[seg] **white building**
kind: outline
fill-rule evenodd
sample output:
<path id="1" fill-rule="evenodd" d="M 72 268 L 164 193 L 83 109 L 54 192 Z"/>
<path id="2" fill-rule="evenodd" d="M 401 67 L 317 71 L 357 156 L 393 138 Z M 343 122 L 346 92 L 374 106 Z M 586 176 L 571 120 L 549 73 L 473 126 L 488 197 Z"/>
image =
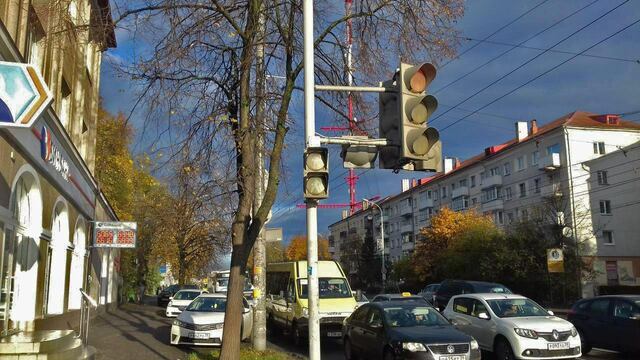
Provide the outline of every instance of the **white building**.
<path id="1" fill-rule="evenodd" d="M 548 204 L 554 203 L 557 221 L 566 227 L 566 234 L 577 236 L 582 245 L 581 255 L 588 258 L 597 258 L 601 255 L 592 211 L 589 180 L 592 175 L 587 166 L 588 162 L 640 140 L 640 124 L 626 121 L 612 115 L 600 115 L 576 111 L 539 127 L 536 121 L 516 123 L 516 137 L 506 143 L 486 148 L 483 153 L 461 162 L 454 159 L 445 159 L 444 173 L 415 182 L 409 187 L 405 181 L 402 193 L 382 200 L 380 204 L 384 212 L 385 256 L 393 262 L 412 253 L 421 228 L 429 225 L 430 217 L 442 207 L 460 210 L 475 208 L 481 213 L 490 214 L 498 225 L 506 226 L 519 220 L 525 220 Z M 366 209 L 330 225 L 330 247 L 335 260 L 347 258 L 348 252 L 358 251 L 350 243 L 350 237 L 361 236 L 370 230 L 381 246 L 379 219 L 372 227 L 366 220 L 370 214 L 378 214 L 377 209 Z M 583 291 L 586 295 L 594 293 L 593 285 L 607 285 L 600 280 L 597 284 L 583 283 Z M 638 262 L 633 277 L 640 279 L 640 262 Z M 601 162 L 605 168 L 608 163 L 605 156 Z M 345 266 L 353 271 L 353 263 Z M 640 250 L 635 250 L 635 255 L 640 257 Z"/>

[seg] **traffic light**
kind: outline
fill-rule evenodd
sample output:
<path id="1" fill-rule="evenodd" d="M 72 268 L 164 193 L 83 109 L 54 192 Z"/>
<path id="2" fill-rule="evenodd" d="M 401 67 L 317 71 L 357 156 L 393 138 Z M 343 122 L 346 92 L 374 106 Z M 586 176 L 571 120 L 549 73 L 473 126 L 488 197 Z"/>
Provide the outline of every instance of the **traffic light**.
<path id="1" fill-rule="evenodd" d="M 377 157 L 378 149 L 373 145 L 342 145 L 341 156 L 343 160 L 343 164 L 344 168 L 372 168 Z M 358 138 L 364 140 L 369 138 L 365 136 L 353 136 L 353 138 Z"/>
<path id="2" fill-rule="evenodd" d="M 431 95 L 427 95 L 427 88 L 436 76 L 436 69 L 432 64 L 428 63 L 417 66 L 401 63 L 398 79 L 398 86 L 400 113 L 399 129 L 401 140 L 400 154 L 402 158 L 407 159 L 414 164 L 414 170 L 420 170 L 441 171 L 442 167 L 441 144 L 439 134 L 436 129 L 428 127 L 428 119 L 435 111 L 438 105 L 437 99 Z"/>
<path id="3" fill-rule="evenodd" d="M 328 197 L 329 170 L 328 157 L 328 149 L 321 147 L 308 147 L 304 153 L 304 195 L 305 199 L 324 199 Z"/>
<path id="4" fill-rule="evenodd" d="M 387 140 L 388 145 L 384 146 L 379 149 L 379 167 L 383 169 L 396 169 L 401 168 L 399 147 L 401 143 L 399 128 L 399 124 L 401 120 L 399 112 L 398 94 L 396 90 L 392 92 L 384 92 L 379 94 L 379 137 Z M 380 83 L 380 86 L 390 89 L 397 89 L 396 78 Z"/>

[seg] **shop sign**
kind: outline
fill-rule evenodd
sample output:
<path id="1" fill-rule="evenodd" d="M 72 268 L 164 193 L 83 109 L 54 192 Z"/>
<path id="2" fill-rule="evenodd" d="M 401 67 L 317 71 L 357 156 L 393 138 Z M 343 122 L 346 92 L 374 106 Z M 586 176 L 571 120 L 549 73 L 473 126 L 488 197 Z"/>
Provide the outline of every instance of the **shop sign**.
<path id="1" fill-rule="evenodd" d="M 29 64 L 6 62 L 0 62 L 0 127 L 20 127 L 29 128 L 39 116 L 49 105 L 53 98 L 46 84 L 35 67 Z"/>
<path id="2" fill-rule="evenodd" d="M 547 250 L 547 257 L 548 273 L 560 273 L 564 272 L 564 265 L 563 250 L 559 248 L 552 248 Z"/>
<path id="3" fill-rule="evenodd" d="M 57 145 L 53 141 L 51 133 L 47 128 L 43 126 L 40 134 L 41 154 L 42 159 L 53 167 L 62 177 L 65 181 L 69 181 L 69 164 L 67 160 L 63 158 L 62 154 Z"/>
<path id="4" fill-rule="evenodd" d="M 133 222 L 96 222 L 94 230 L 94 242 L 93 246 L 99 248 L 136 248 L 137 223 Z"/>

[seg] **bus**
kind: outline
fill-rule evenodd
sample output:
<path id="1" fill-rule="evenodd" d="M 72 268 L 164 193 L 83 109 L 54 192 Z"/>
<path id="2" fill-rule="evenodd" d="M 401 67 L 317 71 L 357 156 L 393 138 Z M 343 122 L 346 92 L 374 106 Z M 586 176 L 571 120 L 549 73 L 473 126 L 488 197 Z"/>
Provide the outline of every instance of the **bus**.
<path id="1" fill-rule="evenodd" d="M 268 328 L 275 326 L 279 327 L 290 333 L 295 343 L 299 344 L 307 337 L 308 329 L 308 281 L 307 276 L 308 270 L 306 261 L 293 261 L 267 264 L 266 281 L 266 303 Z M 320 330 L 321 336 L 333 338 L 341 338 L 343 320 L 355 310 L 357 304 L 345 274 L 339 264 L 334 261 L 318 261 Z"/>

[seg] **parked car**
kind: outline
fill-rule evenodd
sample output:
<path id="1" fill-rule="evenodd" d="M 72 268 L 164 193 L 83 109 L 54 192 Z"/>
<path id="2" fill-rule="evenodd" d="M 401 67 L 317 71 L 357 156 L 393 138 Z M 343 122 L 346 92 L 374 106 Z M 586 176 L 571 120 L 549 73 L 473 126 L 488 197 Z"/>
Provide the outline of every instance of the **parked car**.
<path id="1" fill-rule="evenodd" d="M 640 295 L 617 295 L 613 296 L 603 296 L 581 300 L 575 303 L 566 318 L 577 328 L 581 338 L 583 355 L 587 353 L 594 347 L 624 352 L 640 353 Z"/>
<path id="2" fill-rule="evenodd" d="M 182 289 L 198 289 L 197 285 L 181 285 L 175 284 L 169 286 L 160 292 L 157 297 L 157 305 L 161 307 L 166 307 L 169 302 L 171 297 L 177 292 Z"/>
<path id="3" fill-rule="evenodd" d="M 426 303 L 424 302 L 428 302 L 421 296 L 416 295 L 412 295 L 407 292 L 402 293 L 394 294 L 380 294 L 375 296 L 371 301 L 372 302 L 396 301 L 416 301 Z"/>
<path id="4" fill-rule="evenodd" d="M 474 360 L 482 358 L 477 342 L 471 337 L 457 330 L 433 307 L 424 302 L 410 301 L 385 301 L 366 304 L 360 307 L 350 316 L 345 320 L 343 328 L 343 346 L 346 359 L 382 359 L 386 360 L 401 359 Z"/>
<path id="5" fill-rule="evenodd" d="M 434 283 L 436 284 L 431 284 L 427 285 L 424 289 L 417 294 L 423 297 L 428 301 L 433 304 L 434 300 L 434 296 L 440 285 L 440 283 Z"/>
<path id="6" fill-rule="evenodd" d="M 454 296 L 448 304 L 442 314 L 458 329 L 475 338 L 478 342 L 481 349 L 494 352 L 498 360 L 517 359 L 560 359 L 577 358 L 581 356 L 581 345 L 580 338 L 575 327 L 569 322 L 554 315 L 530 299 L 523 296 L 511 294 L 468 294 Z"/>
<path id="7" fill-rule="evenodd" d="M 226 305 L 226 294 L 215 293 L 215 294 L 204 293 L 192 301 L 187 307 L 173 322 L 170 332 L 170 344 L 175 345 L 188 344 L 186 345 L 209 346 L 220 346 L 222 343 L 222 338 Z M 243 297 L 244 310 L 242 315 L 241 336 L 242 341 L 249 338 L 252 331 L 253 318 L 252 309 Z"/>
<path id="8" fill-rule="evenodd" d="M 483 293 L 512 294 L 511 290 L 501 284 L 495 283 L 476 281 L 454 280 L 445 280 L 439 286 L 433 298 L 433 305 L 441 311 L 446 307 L 451 297 L 462 294 Z"/>
<path id="9" fill-rule="evenodd" d="M 184 289 L 186 290 L 181 290 L 175 293 L 173 297 L 170 297 L 170 300 L 165 311 L 166 317 L 175 317 L 179 315 L 193 300 L 204 292 L 203 290 L 191 289 Z"/>

